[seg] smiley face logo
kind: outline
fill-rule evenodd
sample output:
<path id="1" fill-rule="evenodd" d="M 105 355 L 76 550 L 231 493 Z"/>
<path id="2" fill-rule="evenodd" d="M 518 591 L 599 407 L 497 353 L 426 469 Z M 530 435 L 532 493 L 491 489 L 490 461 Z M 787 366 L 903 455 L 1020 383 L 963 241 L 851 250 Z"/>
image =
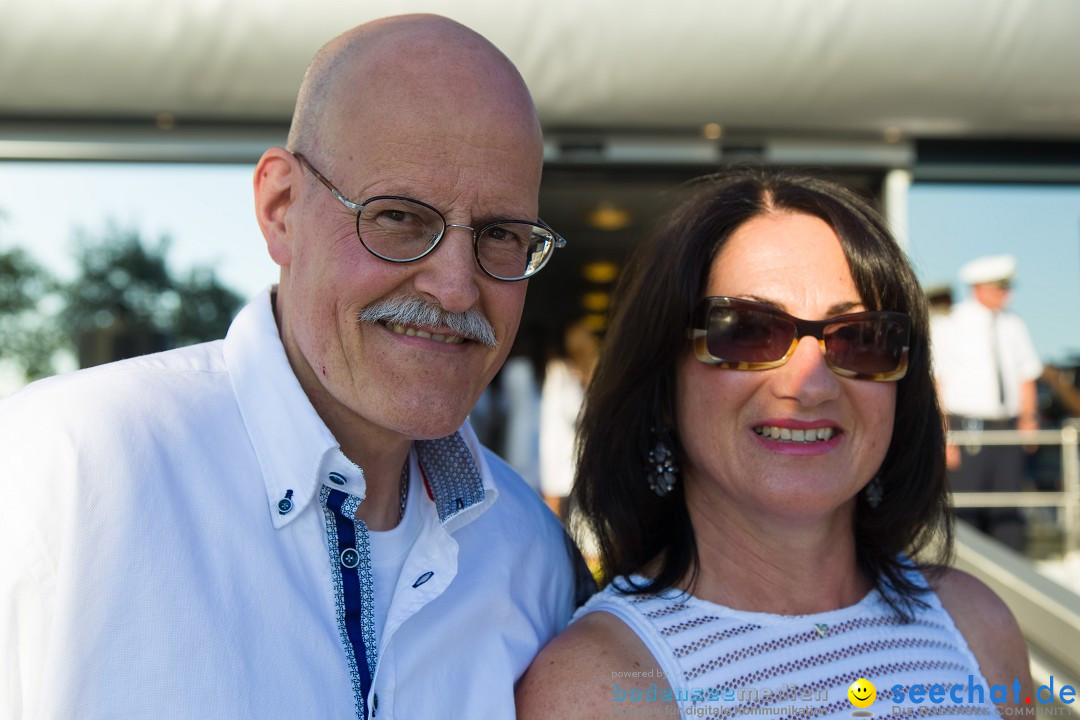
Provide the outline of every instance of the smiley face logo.
<path id="1" fill-rule="evenodd" d="M 867 708 L 876 700 L 876 688 L 872 683 L 864 678 L 861 678 L 851 684 L 848 690 L 848 698 L 852 705 L 858 708 Z"/>

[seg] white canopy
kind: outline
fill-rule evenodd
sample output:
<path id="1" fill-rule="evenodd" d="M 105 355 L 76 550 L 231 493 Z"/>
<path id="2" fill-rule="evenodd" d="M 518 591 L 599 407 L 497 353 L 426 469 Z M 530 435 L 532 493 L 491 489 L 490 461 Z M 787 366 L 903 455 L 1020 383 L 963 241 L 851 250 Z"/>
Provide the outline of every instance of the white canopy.
<path id="1" fill-rule="evenodd" d="M 7 0 L 0 4 L 0 119 L 139 119 L 168 113 L 177 120 L 287 122 L 305 65 L 320 44 L 349 26 L 380 16 L 415 11 L 435 12 L 458 19 L 491 39 L 516 62 L 533 92 L 547 128 L 686 130 L 717 122 L 727 131 L 822 132 L 910 138 L 939 137 L 1080 138 L 1080 3 L 1070 0 L 498 0 Z"/>

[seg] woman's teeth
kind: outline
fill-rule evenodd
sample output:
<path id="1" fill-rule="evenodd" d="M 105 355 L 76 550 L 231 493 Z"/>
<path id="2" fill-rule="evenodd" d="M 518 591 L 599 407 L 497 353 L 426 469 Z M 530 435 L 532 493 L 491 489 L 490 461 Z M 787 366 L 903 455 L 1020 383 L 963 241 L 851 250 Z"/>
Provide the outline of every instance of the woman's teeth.
<path id="1" fill-rule="evenodd" d="M 754 432 L 762 437 L 783 442 L 800 442 L 807 443 L 827 441 L 833 437 L 835 430 L 831 427 L 805 429 L 793 429 L 774 426 L 760 426 L 754 428 Z"/>
<path id="2" fill-rule="evenodd" d="M 449 344 L 460 344 L 464 342 L 464 337 L 456 335 L 445 335 L 436 333 L 432 333 L 414 328 L 388 322 L 385 326 L 396 334 L 429 339 L 439 342 Z"/>

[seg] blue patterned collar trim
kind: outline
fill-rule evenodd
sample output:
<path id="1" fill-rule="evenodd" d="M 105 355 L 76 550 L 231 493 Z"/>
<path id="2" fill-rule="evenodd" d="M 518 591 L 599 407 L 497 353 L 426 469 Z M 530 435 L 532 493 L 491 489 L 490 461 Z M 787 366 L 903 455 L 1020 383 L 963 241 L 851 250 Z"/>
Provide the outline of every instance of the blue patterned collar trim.
<path id="1" fill-rule="evenodd" d="M 434 440 L 413 441 L 428 491 L 434 501 L 440 520 L 444 524 L 467 509 L 481 504 L 485 499 L 485 491 L 481 475 L 471 452 L 458 431 L 446 437 Z"/>

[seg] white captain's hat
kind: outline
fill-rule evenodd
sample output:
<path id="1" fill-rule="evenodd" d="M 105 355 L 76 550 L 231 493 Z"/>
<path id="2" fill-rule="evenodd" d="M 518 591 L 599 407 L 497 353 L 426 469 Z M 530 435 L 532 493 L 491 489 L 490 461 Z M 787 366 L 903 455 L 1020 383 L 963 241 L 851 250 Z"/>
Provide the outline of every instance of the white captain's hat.
<path id="1" fill-rule="evenodd" d="M 1008 281 L 1012 279 L 1016 269 L 1016 260 L 1012 255 L 1004 254 L 1002 255 L 986 256 L 972 260 L 961 267 L 959 272 L 961 280 L 966 284 L 971 285 Z"/>

